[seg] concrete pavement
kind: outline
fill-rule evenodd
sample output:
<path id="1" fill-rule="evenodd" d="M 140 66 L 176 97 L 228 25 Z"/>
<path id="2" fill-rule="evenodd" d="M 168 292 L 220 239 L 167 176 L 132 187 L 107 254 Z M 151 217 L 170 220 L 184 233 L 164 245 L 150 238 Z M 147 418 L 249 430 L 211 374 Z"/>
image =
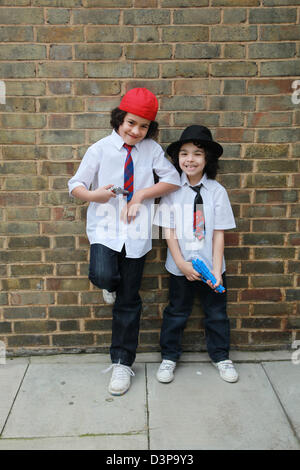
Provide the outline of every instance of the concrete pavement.
<path id="1" fill-rule="evenodd" d="M 114 450 L 209 450 L 213 449 L 248 450 L 300 450 L 300 364 L 296 365 L 291 361 L 292 351 L 243 352 L 232 351 L 231 358 L 235 363 L 240 377 L 238 383 L 230 384 L 221 380 L 216 369 L 212 366 L 206 353 L 185 353 L 178 364 L 173 382 L 169 384 L 158 383 L 155 376 L 160 360 L 159 353 L 139 353 L 133 368 L 135 373 L 130 390 L 122 397 L 113 397 L 107 391 L 110 375 L 101 372 L 111 364 L 108 354 L 79 354 L 26 357 L 7 359 L 5 364 L 0 366 L 0 450 L 89 449 Z"/>

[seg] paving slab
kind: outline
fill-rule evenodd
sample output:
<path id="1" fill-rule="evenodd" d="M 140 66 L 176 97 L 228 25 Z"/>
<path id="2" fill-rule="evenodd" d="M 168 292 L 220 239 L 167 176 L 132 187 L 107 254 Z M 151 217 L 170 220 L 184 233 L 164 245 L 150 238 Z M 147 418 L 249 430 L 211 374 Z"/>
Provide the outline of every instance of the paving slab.
<path id="1" fill-rule="evenodd" d="M 263 366 L 281 403 L 284 408 L 291 423 L 300 441 L 300 364 L 294 364 L 291 362 L 274 362 L 272 363 L 263 363 Z"/>
<path id="2" fill-rule="evenodd" d="M 138 353 L 133 369 L 136 373 L 130 391 L 122 397 L 113 397 L 106 391 L 111 373 L 104 374 L 100 372 L 110 365 L 109 354 L 98 353 L 88 354 L 62 354 L 7 359 L 6 364 L 0 366 L 0 426 L 3 431 L 0 440 L 0 450 L 21 450 L 66 449 L 139 450 L 148 449 L 155 450 L 176 449 L 300 449 L 300 365 L 291 364 L 291 351 L 232 351 L 231 355 L 240 374 L 240 381 L 235 384 L 227 384 L 220 379 L 216 370 L 211 364 L 207 353 L 184 353 L 177 367 L 175 381 L 170 384 L 159 384 L 155 377 L 160 360 L 160 353 Z M 148 417 L 150 430 L 148 435 Z"/>
<path id="3" fill-rule="evenodd" d="M 160 384 L 155 377 L 157 365 L 147 364 L 148 403 L 149 413 L 149 441 L 151 450 L 181 449 L 216 450 L 228 449 L 233 450 L 261 450 L 300 449 L 300 445 L 278 400 L 261 364 L 238 364 L 237 369 L 241 379 L 236 383 L 232 384 L 225 382 L 220 378 L 215 367 L 207 363 L 198 364 L 194 363 L 179 364 L 176 370 L 175 380 L 169 384 Z"/>
<path id="4" fill-rule="evenodd" d="M 147 436 L 147 421 L 145 375 L 145 366 L 141 364 L 136 364 L 133 369 L 136 373 L 129 393 L 121 397 L 114 397 L 110 395 L 107 389 L 111 373 L 103 374 L 102 370 L 111 364 L 54 364 L 31 364 L 29 367 L 2 434 L 2 438 L 14 438 L 86 436 L 115 434 L 119 436 L 137 434 Z"/>
<path id="5" fill-rule="evenodd" d="M 18 391 L 20 385 L 25 373 L 28 366 L 28 361 L 18 361 L 6 361 L 6 364 L 1 364 L 0 367 L 0 434 L 4 425 Z"/>

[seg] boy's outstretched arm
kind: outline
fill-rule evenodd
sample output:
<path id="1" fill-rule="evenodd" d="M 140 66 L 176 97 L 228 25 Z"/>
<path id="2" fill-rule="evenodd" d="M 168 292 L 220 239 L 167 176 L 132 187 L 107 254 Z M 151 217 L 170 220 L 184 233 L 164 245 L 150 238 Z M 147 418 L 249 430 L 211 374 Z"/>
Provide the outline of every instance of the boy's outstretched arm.
<path id="1" fill-rule="evenodd" d="M 116 195 L 109 189 L 113 187 L 113 184 L 110 184 L 103 187 L 98 188 L 95 190 L 89 190 L 87 189 L 83 186 L 79 186 L 75 187 L 72 191 L 72 195 L 77 198 L 83 201 L 103 203 L 108 202 L 111 197 L 116 197 Z"/>
<path id="2" fill-rule="evenodd" d="M 125 222 L 130 222 L 136 218 L 139 209 L 139 205 L 146 199 L 154 199 L 170 193 L 179 189 L 180 186 L 164 182 L 159 182 L 148 188 L 142 189 L 135 192 L 131 200 L 123 210 L 121 214 L 121 219 Z"/>
<path id="3" fill-rule="evenodd" d="M 141 192 L 141 195 L 138 197 L 142 197 L 142 200 L 146 199 L 157 198 L 170 193 L 179 189 L 180 186 L 164 182 L 159 182 L 148 188 L 142 189 L 136 192 L 135 194 Z"/>

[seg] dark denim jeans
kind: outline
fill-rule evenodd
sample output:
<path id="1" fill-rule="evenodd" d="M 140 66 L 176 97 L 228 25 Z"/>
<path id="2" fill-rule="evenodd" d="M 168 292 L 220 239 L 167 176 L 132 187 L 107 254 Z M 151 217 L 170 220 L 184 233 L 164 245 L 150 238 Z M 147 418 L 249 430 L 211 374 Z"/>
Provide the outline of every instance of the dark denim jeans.
<path id="1" fill-rule="evenodd" d="M 120 253 L 100 244 L 92 244 L 90 248 L 90 255 L 89 278 L 92 283 L 101 289 L 105 289 L 111 292 L 116 291 L 116 299 L 113 309 L 112 332 L 112 341 L 110 349 L 111 359 L 113 363 L 121 363 L 125 365 L 131 366 L 135 359 L 138 343 L 141 309 L 142 311 L 142 303 L 139 292 L 146 255 L 141 258 L 126 258 L 125 246 Z"/>
<path id="2" fill-rule="evenodd" d="M 171 274 L 169 287 L 170 299 L 170 304 L 164 309 L 160 340 L 163 359 L 168 359 L 177 362 L 181 354 L 182 350 L 181 345 L 183 332 L 192 309 L 195 292 L 200 294 L 202 304 L 205 316 L 204 321 L 207 350 L 209 355 L 213 362 L 217 362 L 223 360 L 228 359 L 230 343 L 230 326 L 226 311 L 226 292 L 222 294 L 216 293 L 205 283 L 201 281 L 188 281 L 185 276 L 176 276 Z M 224 272 L 223 277 L 223 284 L 226 289 L 226 276 Z"/>

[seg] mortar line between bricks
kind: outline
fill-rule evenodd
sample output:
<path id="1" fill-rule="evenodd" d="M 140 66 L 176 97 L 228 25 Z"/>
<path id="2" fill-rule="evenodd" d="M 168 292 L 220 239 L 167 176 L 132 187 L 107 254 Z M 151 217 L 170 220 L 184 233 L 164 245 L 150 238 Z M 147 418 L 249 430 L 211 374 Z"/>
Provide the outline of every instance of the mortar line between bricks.
<path id="1" fill-rule="evenodd" d="M 300 435 L 299 437 L 292 422 L 280 398 L 280 397 L 269 376 L 266 369 L 265 368 L 263 362 L 261 362 L 261 365 L 264 372 L 267 378 L 269 383 L 272 388 L 275 395 L 280 405 L 292 431 L 300 447 Z"/>
<path id="2" fill-rule="evenodd" d="M 20 382 L 19 386 L 17 390 L 11 406 L 9 410 L 8 414 L 5 421 L 0 433 L 0 439 L 2 439 L 2 435 L 5 429 L 7 423 L 10 416 L 16 400 L 23 383 L 29 367 L 30 365 L 30 361 L 29 361 L 25 370 L 22 378 Z"/>

